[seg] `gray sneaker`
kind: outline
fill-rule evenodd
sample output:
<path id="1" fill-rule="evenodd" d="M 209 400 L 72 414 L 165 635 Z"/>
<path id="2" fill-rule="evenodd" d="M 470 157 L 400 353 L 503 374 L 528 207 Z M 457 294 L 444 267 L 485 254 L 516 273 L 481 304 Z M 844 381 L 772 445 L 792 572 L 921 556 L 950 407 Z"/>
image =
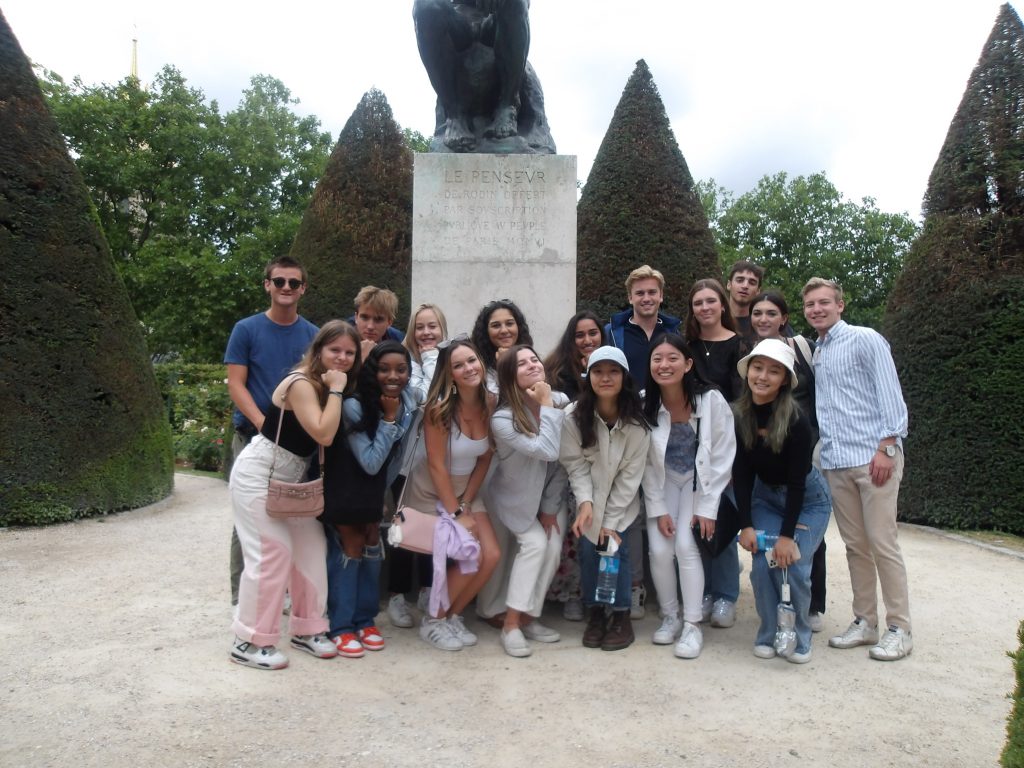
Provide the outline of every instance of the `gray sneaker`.
<path id="1" fill-rule="evenodd" d="M 808 616 L 808 623 L 813 633 L 820 633 L 824 628 L 824 620 L 822 614 L 815 612 L 810 612 Z"/>
<path id="2" fill-rule="evenodd" d="M 459 639 L 464 646 L 472 646 L 477 644 L 478 640 L 477 635 L 468 630 L 465 626 L 462 616 L 457 615 L 453 615 L 447 619 L 449 628 L 453 635 Z"/>
<path id="3" fill-rule="evenodd" d="M 521 626 L 521 630 L 523 634 L 527 639 L 543 643 L 554 643 L 560 641 L 561 637 L 559 632 L 541 623 L 537 618 Z"/>
<path id="4" fill-rule="evenodd" d="M 563 610 L 563 619 L 576 622 L 583 621 L 585 615 L 582 603 L 579 598 L 570 598 L 564 603 Z"/>
<path id="5" fill-rule="evenodd" d="M 910 654 L 913 648 L 913 641 L 910 633 L 895 625 L 890 625 L 876 646 L 871 648 L 868 655 L 873 659 L 883 661 L 892 661 L 901 659 Z"/>
<path id="6" fill-rule="evenodd" d="M 646 612 L 645 608 L 646 592 L 644 585 L 634 585 L 631 590 L 630 620 L 639 620 L 644 618 Z"/>
<path id="7" fill-rule="evenodd" d="M 865 645 L 873 645 L 878 642 L 877 628 L 869 626 L 866 620 L 861 618 L 856 618 L 841 635 L 832 636 L 829 640 L 829 647 L 841 649 L 847 649 Z"/>
<path id="8" fill-rule="evenodd" d="M 392 596 L 389 600 L 386 611 L 391 624 L 396 627 L 405 628 L 411 628 L 414 624 L 414 620 L 403 594 L 397 594 Z"/>

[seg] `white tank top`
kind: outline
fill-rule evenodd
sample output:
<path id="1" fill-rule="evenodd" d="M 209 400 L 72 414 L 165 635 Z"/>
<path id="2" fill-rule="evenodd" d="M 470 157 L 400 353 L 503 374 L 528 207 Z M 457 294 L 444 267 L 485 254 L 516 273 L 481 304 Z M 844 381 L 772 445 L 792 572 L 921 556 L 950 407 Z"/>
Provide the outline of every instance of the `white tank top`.
<path id="1" fill-rule="evenodd" d="M 450 452 L 449 459 L 450 472 L 452 476 L 462 476 L 471 474 L 475 467 L 478 457 L 486 453 L 489 447 L 489 440 L 486 436 L 478 440 L 467 437 L 459 430 L 457 425 L 453 423 L 450 435 L 449 448 Z"/>

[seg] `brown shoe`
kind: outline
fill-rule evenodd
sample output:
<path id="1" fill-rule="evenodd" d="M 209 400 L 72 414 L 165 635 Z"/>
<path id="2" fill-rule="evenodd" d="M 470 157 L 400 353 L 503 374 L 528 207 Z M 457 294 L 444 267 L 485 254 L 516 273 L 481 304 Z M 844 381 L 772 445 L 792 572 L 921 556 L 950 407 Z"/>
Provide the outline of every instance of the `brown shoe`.
<path id="1" fill-rule="evenodd" d="M 613 612 L 607 629 L 600 647 L 606 651 L 622 650 L 632 644 L 635 638 L 628 610 Z"/>
<path id="2" fill-rule="evenodd" d="M 601 648 L 607 629 L 607 619 L 604 606 L 594 606 L 590 608 L 589 619 L 583 634 L 582 642 L 584 647 L 591 648 Z"/>

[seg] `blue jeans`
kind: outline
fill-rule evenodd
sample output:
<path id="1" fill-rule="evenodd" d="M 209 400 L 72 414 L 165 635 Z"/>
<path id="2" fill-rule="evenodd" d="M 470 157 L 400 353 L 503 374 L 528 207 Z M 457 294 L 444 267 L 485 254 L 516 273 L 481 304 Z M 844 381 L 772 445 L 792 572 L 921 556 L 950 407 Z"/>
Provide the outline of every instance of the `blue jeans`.
<path id="1" fill-rule="evenodd" d="M 724 599 L 734 604 L 738 601 L 740 589 L 739 582 L 739 557 L 737 545 L 731 544 L 714 558 L 703 557 L 705 581 L 704 594 L 709 595 L 715 600 Z M 723 495 L 728 497 L 735 503 L 733 487 L 730 483 Z"/>
<path id="2" fill-rule="evenodd" d="M 831 513 L 831 497 L 828 486 L 818 470 L 812 468 L 806 479 L 806 491 L 795 534 L 795 539 L 802 558 L 787 569 L 791 598 L 796 614 L 797 653 L 805 653 L 810 650 L 812 633 L 808 621 L 811 593 L 811 574 L 813 557 L 825 534 Z M 783 568 L 769 568 L 763 553 L 754 554 L 750 578 L 760 622 L 755 641 L 756 645 L 773 645 L 777 626 L 777 607 L 781 599 L 781 588 L 783 581 Z M 786 499 L 786 488 L 782 486 L 766 486 L 756 477 L 752 494 L 751 514 L 754 527 L 772 535 L 778 535 L 782 525 Z"/>
<path id="3" fill-rule="evenodd" d="M 333 638 L 345 633 L 352 633 L 373 625 L 379 609 L 381 559 L 381 545 L 364 547 L 362 559 L 349 558 L 345 554 L 334 526 L 324 525 L 327 542 L 327 566 L 328 594 L 327 603 L 329 626 L 328 636 Z"/>
<path id="4" fill-rule="evenodd" d="M 577 545 L 577 555 L 580 568 L 581 599 L 586 609 L 600 605 L 595 599 L 599 560 L 602 555 L 597 552 L 596 547 L 586 536 L 580 536 Z M 615 602 L 612 611 L 628 611 L 631 606 L 631 593 L 632 581 L 629 551 L 629 537 L 626 531 L 620 531 L 621 543 L 619 547 L 620 566 L 616 588 Z"/>

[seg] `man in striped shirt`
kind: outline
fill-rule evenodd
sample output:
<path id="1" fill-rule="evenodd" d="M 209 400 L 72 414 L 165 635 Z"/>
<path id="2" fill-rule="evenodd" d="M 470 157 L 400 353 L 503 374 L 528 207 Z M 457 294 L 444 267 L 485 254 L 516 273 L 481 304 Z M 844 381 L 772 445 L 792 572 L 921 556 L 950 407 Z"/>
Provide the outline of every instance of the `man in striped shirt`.
<path id="1" fill-rule="evenodd" d="M 871 644 L 870 657 L 877 660 L 899 660 L 910 653 L 913 646 L 906 570 L 898 540 L 896 517 L 898 492 L 904 465 L 901 439 L 907 435 L 908 414 L 887 340 L 871 328 L 847 325 L 841 318 L 844 307 L 842 290 L 835 282 L 813 277 L 802 291 L 805 318 L 820 336 L 814 357 L 817 415 L 821 436 L 821 465 L 833 496 L 833 511 L 846 547 L 852 587 L 854 620 L 843 634 L 830 638 L 831 647 L 846 649 Z M 876 583 L 880 583 L 886 611 L 886 630 L 879 641 Z"/>

